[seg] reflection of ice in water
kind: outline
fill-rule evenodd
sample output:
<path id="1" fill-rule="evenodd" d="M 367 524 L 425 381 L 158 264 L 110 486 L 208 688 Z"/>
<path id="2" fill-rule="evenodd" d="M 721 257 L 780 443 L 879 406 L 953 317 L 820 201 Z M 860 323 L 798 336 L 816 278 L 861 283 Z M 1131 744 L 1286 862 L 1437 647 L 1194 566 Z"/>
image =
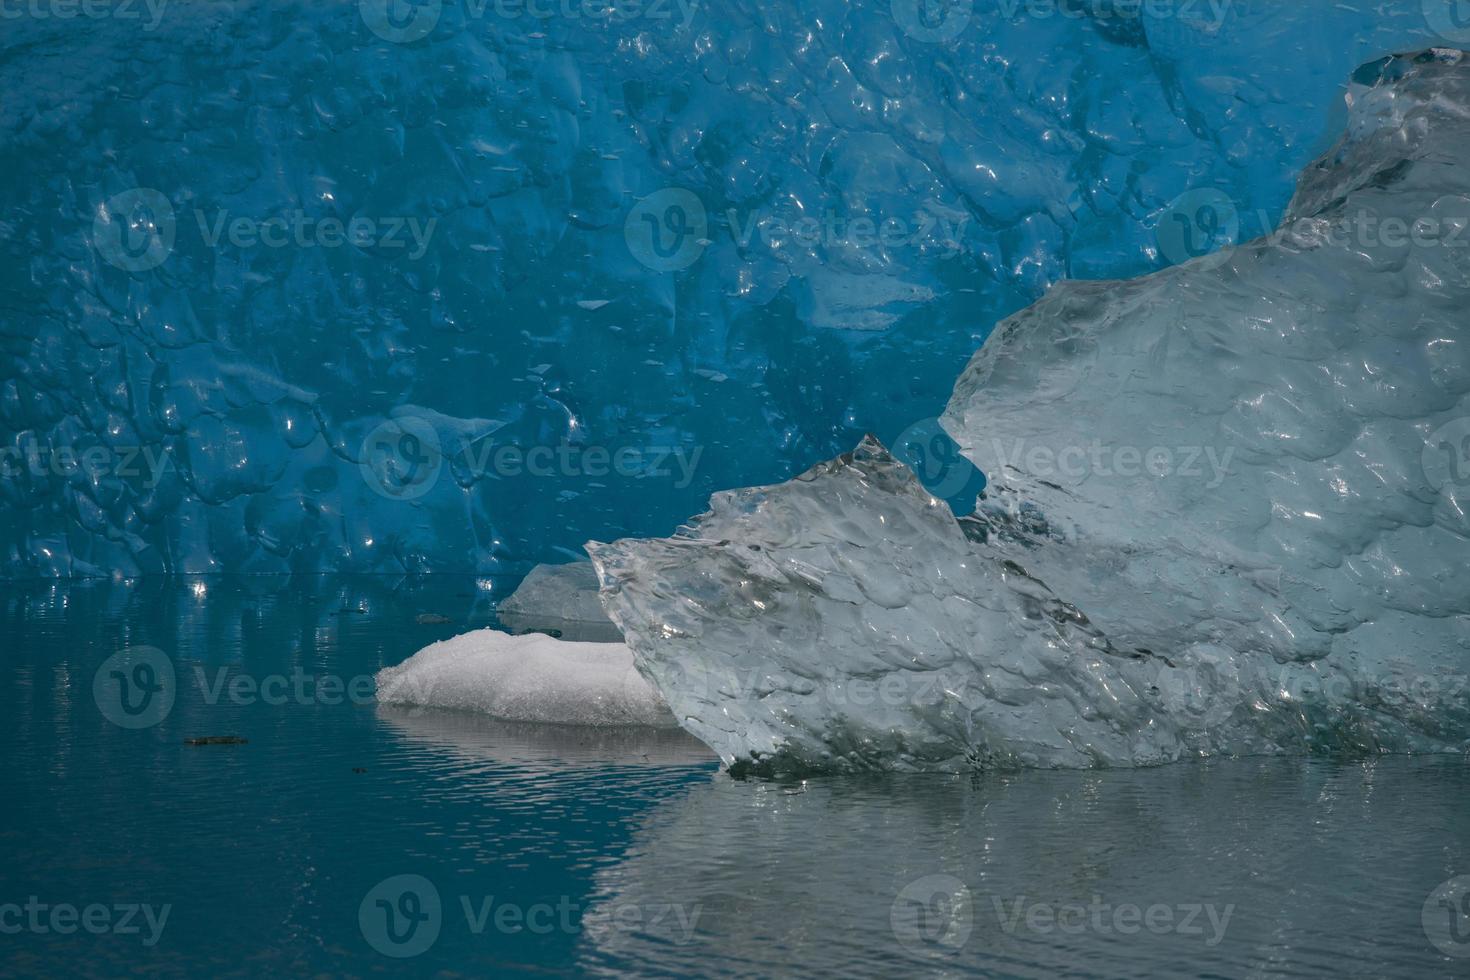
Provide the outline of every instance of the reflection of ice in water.
<path id="1" fill-rule="evenodd" d="M 1442 962 L 1420 926 L 1422 904 L 1452 869 L 1470 867 L 1462 810 L 1470 776 L 1456 760 L 1394 758 L 1358 767 L 1299 760 L 1237 760 L 1137 770 L 811 780 L 793 784 L 741 781 L 721 774 L 662 804 L 637 833 L 625 859 L 598 872 L 580 966 L 595 973 L 678 971 L 694 955 L 713 975 L 794 975 L 893 976 L 916 968 L 993 976 L 1177 976 L 1186 963 L 1190 973 L 1241 976 L 1298 972 L 1403 975 L 1430 973 Z M 1404 826 L 1425 827 L 1426 834 L 1403 835 Z M 618 925 L 618 914 L 643 925 Z"/>
<path id="2" fill-rule="evenodd" d="M 569 726 L 497 720 L 481 713 L 380 703 L 376 709 L 378 719 L 401 737 L 432 751 L 449 753 L 462 763 L 474 766 L 515 766 L 539 771 L 594 766 L 707 766 L 715 761 L 707 746 L 678 728 Z"/>

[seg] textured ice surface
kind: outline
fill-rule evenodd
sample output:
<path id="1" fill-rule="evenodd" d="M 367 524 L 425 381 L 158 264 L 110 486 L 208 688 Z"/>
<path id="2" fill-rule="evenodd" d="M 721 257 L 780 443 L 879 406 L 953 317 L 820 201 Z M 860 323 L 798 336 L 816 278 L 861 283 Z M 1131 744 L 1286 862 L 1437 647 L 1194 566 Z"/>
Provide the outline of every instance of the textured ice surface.
<path id="1" fill-rule="evenodd" d="M 621 635 L 602 607 L 597 575 L 592 565 L 586 561 L 557 565 L 541 565 L 533 569 L 514 592 L 496 607 L 497 617 L 504 626 L 516 633 L 535 632 L 551 633 L 565 639 L 600 642 L 621 641 Z"/>
<path id="2" fill-rule="evenodd" d="M 945 425 L 992 481 L 977 515 L 959 521 L 874 441 L 787 484 L 715 495 L 710 509 L 671 539 L 589 545 L 613 619 L 681 722 L 730 762 L 774 770 L 956 769 L 970 766 L 1140 764 L 1210 753 L 1444 751 L 1470 748 L 1470 598 L 1465 579 L 1470 549 L 1470 166 L 1470 63 L 1449 52 L 1388 60 L 1359 73 L 1346 139 L 1306 172 L 1280 234 L 1130 283 L 1065 283 L 1034 307 L 1002 324 L 959 380 Z"/>
<path id="3" fill-rule="evenodd" d="M 632 725 L 671 727 L 675 723 L 658 692 L 635 670 L 631 654 L 623 644 L 570 642 L 538 634 L 513 636 L 486 628 L 428 646 L 400 665 L 382 670 L 377 676 L 377 700 L 383 704 L 422 706 L 478 711 L 506 721 L 602 726 Z"/>
<path id="4" fill-rule="evenodd" d="M 1275 236 L 1129 283 L 1062 283 L 1038 304 L 1001 324 L 961 377 L 943 423 L 990 480 L 983 509 L 996 549 L 1031 569 L 1085 610 L 1117 643 L 1174 650 L 1218 644 L 1287 661 L 1405 658 L 1422 670 L 1470 665 L 1470 165 L 1470 64 L 1458 53 L 1395 59 L 1361 72 L 1344 141 L 1305 173 L 1282 228 Z"/>
<path id="5" fill-rule="evenodd" d="M 586 538 L 665 532 L 716 489 L 782 479 L 874 432 L 888 439 L 937 412 L 957 373 L 993 324 L 1063 277 L 1129 276 L 1163 266 L 1154 231 L 1181 191 L 1216 187 L 1238 205 L 1245 236 L 1287 201 L 1291 176 L 1321 149 L 1344 78 L 1362 61 L 1457 31 L 1415 2 L 1350 5 L 1328 0 L 1124 4 L 1146 16 L 1098 16 L 1107 4 L 980 4 L 936 34 L 917 19 L 913 2 L 830 0 L 632 5 L 662 16 L 571 16 L 606 4 L 393 3 L 398 29 L 379 17 L 385 3 L 205 1 L 122 5 L 116 16 L 63 16 L 60 4 L 12 4 L 0 41 L 0 379 L 0 575 L 295 571 L 517 571 L 570 556 Z M 667 262 L 641 244 L 651 218 L 672 230 L 674 188 L 694 196 L 707 234 L 664 241 Z M 893 220 L 907 233 L 885 247 L 863 228 Z M 358 222 L 363 235 L 344 245 L 327 221 Z M 804 216 L 822 225 L 816 237 L 789 231 Z"/>

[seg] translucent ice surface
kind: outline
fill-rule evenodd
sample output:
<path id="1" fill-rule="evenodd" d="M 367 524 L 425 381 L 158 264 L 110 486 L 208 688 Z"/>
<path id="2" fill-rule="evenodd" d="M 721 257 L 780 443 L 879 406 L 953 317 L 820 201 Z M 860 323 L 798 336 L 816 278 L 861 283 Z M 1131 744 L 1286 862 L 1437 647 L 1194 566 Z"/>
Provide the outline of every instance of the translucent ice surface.
<path id="1" fill-rule="evenodd" d="M 1156 235 L 1182 192 L 1210 188 L 1233 200 L 1245 238 L 1274 223 L 1296 172 L 1325 146 L 1345 78 L 1366 59 L 1470 35 L 1431 4 L 1256 0 L 1105 4 L 1047 0 L 961 5 L 932 25 L 912 0 L 732 0 L 726 3 L 501 3 L 484 0 L 204 0 L 121 4 L 12 4 L 0 40 L 0 504 L 0 574 L 10 577 L 198 572 L 524 572 L 537 562 L 566 560 L 588 538 L 667 532 L 717 489 L 785 479 L 874 431 L 898 448 L 911 424 L 932 422 L 961 367 L 998 319 L 1027 305 L 1058 279 L 1136 275 L 1180 260 Z"/>
<path id="2" fill-rule="evenodd" d="M 1062 284 L 1033 308 L 1001 324 L 958 382 L 944 424 L 991 481 L 976 515 L 958 520 L 874 440 L 783 485 L 724 493 L 674 538 L 589 545 L 612 618 L 682 724 L 734 765 L 781 771 L 1144 764 L 1213 753 L 1462 751 L 1470 746 L 1470 596 L 1464 584 L 1470 541 L 1470 167 L 1470 64 L 1456 51 L 1388 59 L 1358 72 L 1345 139 L 1305 172 L 1286 220 L 1276 234 L 1133 282 Z M 1190 236 L 1212 224 L 1207 201 L 1188 216 Z"/>
<path id="3" fill-rule="evenodd" d="M 540 565 L 533 569 L 514 592 L 497 606 L 496 613 L 501 623 L 514 633 L 541 632 L 572 640 L 615 642 L 621 640 L 621 635 L 608 617 L 600 602 L 598 578 L 592 564 L 584 561 L 558 565 Z"/>

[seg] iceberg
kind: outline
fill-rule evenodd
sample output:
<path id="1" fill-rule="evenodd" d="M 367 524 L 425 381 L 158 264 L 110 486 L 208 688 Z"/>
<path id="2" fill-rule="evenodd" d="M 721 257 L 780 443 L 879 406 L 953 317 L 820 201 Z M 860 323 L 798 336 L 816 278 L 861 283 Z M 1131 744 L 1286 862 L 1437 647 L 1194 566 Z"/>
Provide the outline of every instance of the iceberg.
<path id="1" fill-rule="evenodd" d="M 974 514 L 958 519 L 874 439 L 784 484 L 723 493 L 672 538 L 588 544 L 610 616 L 676 718 L 738 771 L 786 772 L 1141 765 L 1214 754 L 1433 752 L 1470 750 L 1470 597 L 1464 578 L 1470 551 L 1470 175 L 1470 64 L 1461 52 L 1438 50 L 1384 59 L 1354 76 L 1346 136 L 1303 174 L 1288 214 L 1275 234 L 1134 281 L 1060 284 L 1035 306 L 1001 323 L 959 379 L 942 423 L 990 481 Z M 1185 217 L 1187 240 L 1211 226 L 1204 206 Z"/>
<path id="2" fill-rule="evenodd" d="M 501 624 L 515 633 L 539 632 L 567 640 L 591 642 L 618 642 L 623 638 L 600 604 L 598 575 L 588 561 L 557 565 L 538 565 L 530 572 L 513 593 L 497 606 L 496 613 Z"/>
<path id="3" fill-rule="evenodd" d="M 622 644 L 573 642 L 538 634 L 515 636 L 485 628 L 430 645 L 401 664 L 381 670 L 376 676 L 377 702 L 387 705 L 444 708 L 485 713 L 503 721 L 591 726 L 644 726 L 670 728 L 676 724 L 660 694 L 634 667 L 632 655 Z"/>

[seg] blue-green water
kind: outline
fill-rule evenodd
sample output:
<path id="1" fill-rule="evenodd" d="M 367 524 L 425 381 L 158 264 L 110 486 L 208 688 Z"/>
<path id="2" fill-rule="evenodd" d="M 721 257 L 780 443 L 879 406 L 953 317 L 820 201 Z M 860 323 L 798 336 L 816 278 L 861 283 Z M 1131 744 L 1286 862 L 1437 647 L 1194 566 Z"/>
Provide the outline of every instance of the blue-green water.
<path id="1" fill-rule="evenodd" d="M 1470 969 L 1470 909 L 1454 879 L 1470 873 L 1470 771 L 1462 758 L 1389 758 L 1370 763 L 1246 759 L 1147 770 L 765 783 L 727 778 L 701 745 L 681 735 L 507 726 L 474 715 L 379 708 L 358 684 L 431 641 L 493 622 L 492 583 L 442 577 L 415 581 L 257 578 L 11 586 L 0 600 L 4 669 L 0 671 L 0 974 L 21 976 L 400 975 L 572 974 L 881 976 L 908 973 L 1004 976 L 1446 976 Z M 159 649 L 175 673 L 174 702 L 157 724 L 127 729 L 106 693 L 117 688 L 107 658 L 144 645 Z M 244 744 L 186 745 L 210 735 L 243 738 Z"/>

